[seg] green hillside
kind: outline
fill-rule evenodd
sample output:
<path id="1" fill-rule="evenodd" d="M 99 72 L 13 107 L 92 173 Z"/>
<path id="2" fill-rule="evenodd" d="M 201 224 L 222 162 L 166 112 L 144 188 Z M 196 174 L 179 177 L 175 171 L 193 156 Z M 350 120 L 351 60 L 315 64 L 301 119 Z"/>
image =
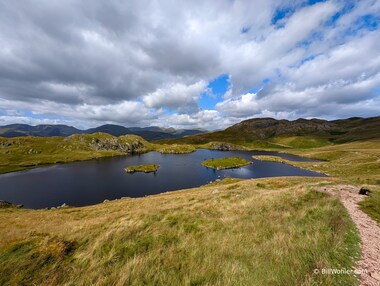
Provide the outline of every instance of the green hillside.
<path id="1" fill-rule="evenodd" d="M 125 155 L 135 153 L 142 153 L 150 151 L 157 151 L 163 153 L 187 153 L 195 150 L 194 146 L 184 145 L 167 145 L 161 145 L 153 144 L 136 135 L 126 135 L 117 137 L 104 133 L 95 133 L 93 134 L 76 134 L 66 137 L 26 137 L 4 138 L 0 137 L 0 173 L 4 173 L 26 169 L 48 164 L 64 163 L 69 162 L 86 160 L 104 157 Z"/>
<path id="2" fill-rule="evenodd" d="M 256 148 L 273 148 L 277 149 L 292 148 L 312 148 L 363 140 L 380 139 L 380 117 L 375 117 L 371 118 L 352 118 L 339 120 L 329 121 L 317 119 L 299 119 L 294 121 L 282 120 L 278 120 L 270 118 L 251 119 L 243 121 L 224 130 L 210 133 L 194 135 L 179 139 L 173 140 L 162 140 L 158 142 L 175 143 L 184 143 L 200 145 L 209 143 L 214 141 L 235 143 L 244 146 Z"/>

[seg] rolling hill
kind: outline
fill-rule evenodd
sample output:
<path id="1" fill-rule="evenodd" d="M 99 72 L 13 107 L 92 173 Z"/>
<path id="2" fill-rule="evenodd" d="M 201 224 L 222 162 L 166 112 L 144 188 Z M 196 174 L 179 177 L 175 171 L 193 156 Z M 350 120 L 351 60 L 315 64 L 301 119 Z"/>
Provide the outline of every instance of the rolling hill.
<path id="1" fill-rule="evenodd" d="M 42 125 L 32 126 L 25 124 L 12 124 L 10 125 L 0 126 L 0 137 L 6 137 L 8 138 L 26 136 L 46 137 L 57 136 L 69 136 L 75 134 L 92 134 L 100 132 L 107 133 L 114 136 L 121 136 L 129 134 L 137 135 L 147 140 L 153 140 L 168 139 L 181 138 L 185 136 L 207 132 L 199 129 L 181 129 L 153 127 L 144 127 L 146 128 L 135 127 L 127 128 L 123 126 L 108 124 L 85 130 L 81 130 L 71 126 L 63 125 Z"/>
<path id="2" fill-rule="evenodd" d="M 0 136 L 5 137 L 12 138 L 10 137 L 31 136 L 45 137 L 56 136 L 69 136 L 75 134 L 83 133 L 83 131 L 71 126 L 63 125 L 42 125 L 32 126 L 25 124 L 12 124 L 10 125 L 0 126 Z"/>
<path id="3" fill-rule="evenodd" d="M 330 121 L 318 119 L 298 119 L 293 121 L 285 120 L 278 120 L 271 118 L 258 118 L 246 120 L 232 126 L 222 131 L 218 131 L 204 134 L 199 134 L 175 140 L 163 140 L 160 142 L 173 143 L 204 144 L 216 141 L 223 142 L 228 142 L 242 145 L 246 145 L 262 147 L 281 147 L 285 148 L 289 147 L 306 148 L 326 146 L 338 143 L 342 143 L 380 138 L 380 117 L 364 118 L 355 117 L 351 118 Z"/>

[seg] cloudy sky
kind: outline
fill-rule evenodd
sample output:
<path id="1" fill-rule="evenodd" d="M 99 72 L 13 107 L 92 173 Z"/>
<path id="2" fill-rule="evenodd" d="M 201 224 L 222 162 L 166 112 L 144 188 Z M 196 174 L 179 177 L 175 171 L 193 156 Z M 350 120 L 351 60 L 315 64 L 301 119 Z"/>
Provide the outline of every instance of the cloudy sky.
<path id="1" fill-rule="evenodd" d="M 219 129 L 244 119 L 255 117 L 269 117 L 289 119 L 316 117 L 330 119 L 357 116 L 380 116 L 380 0 L 330 0 L 326 1 L 298 0 L 224 0 L 196 1 L 159 0 L 153 1 L 135 0 L 67 0 L 63 1 L 41 0 L 0 1 L 0 125 L 15 123 L 39 124 L 46 123 L 62 123 L 84 128 L 110 123 L 128 126 L 149 126 L 156 125 L 166 127 Z"/>

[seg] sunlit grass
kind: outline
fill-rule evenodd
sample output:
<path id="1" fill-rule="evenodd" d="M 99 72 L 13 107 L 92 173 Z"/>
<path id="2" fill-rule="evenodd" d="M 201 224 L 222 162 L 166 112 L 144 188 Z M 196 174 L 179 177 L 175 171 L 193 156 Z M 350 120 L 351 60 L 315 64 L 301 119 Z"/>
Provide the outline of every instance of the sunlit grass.
<path id="1" fill-rule="evenodd" d="M 227 184 L 212 185 L 195 189 L 175 192 L 138 199 L 125 199 L 88 207 L 45 211 L 41 210 L 0 210 L 0 228 L 2 235 L 0 243 L 0 284 L 57 285 L 64 284 L 93 285 L 217 285 L 355 285 L 356 277 L 349 275 L 313 275 L 314 268 L 351 268 L 358 254 L 358 237 L 352 222 L 344 208 L 337 199 L 312 190 L 314 185 L 319 184 L 317 179 L 286 178 L 237 181 Z"/>
<path id="2" fill-rule="evenodd" d="M 155 151 L 166 154 L 182 154 L 194 152 L 196 149 L 193 145 L 183 144 L 154 144 L 152 145 Z"/>
<path id="3" fill-rule="evenodd" d="M 360 206 L 362 210 L 368 214 L 380 224 L 380 188 L 378 187 L 372 187 L 371 190 L 372 191 L 369 196 L 364 200 L 359 203 Z"/>

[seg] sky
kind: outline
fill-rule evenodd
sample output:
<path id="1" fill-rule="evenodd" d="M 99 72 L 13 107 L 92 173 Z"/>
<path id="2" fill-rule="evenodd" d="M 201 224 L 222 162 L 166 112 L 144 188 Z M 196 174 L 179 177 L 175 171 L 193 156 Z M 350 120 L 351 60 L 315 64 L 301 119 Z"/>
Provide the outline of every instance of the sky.
<path id="1" fill-rule="evenodd" d="M 66 124 L 81 128 L 89 128 L 108 123 L 129 126 L 155 126 L 185 128 L 221 129 L 248 118 L 269 117 L 280 119 L 314 118 L 333 119 L 357 116 L 367 117 L 380 115 L 380 0 L 281 0 L 252 0 L 248 1 L 226 0 L 197 0 L 187 1 L 165 0 L 148 1 L 142 0 L 69 0 L 63 1 L 41 0 L 22 0 L 14 1 L 0 0 L 0 125 L 15 123 L 38 124 Z"/>

